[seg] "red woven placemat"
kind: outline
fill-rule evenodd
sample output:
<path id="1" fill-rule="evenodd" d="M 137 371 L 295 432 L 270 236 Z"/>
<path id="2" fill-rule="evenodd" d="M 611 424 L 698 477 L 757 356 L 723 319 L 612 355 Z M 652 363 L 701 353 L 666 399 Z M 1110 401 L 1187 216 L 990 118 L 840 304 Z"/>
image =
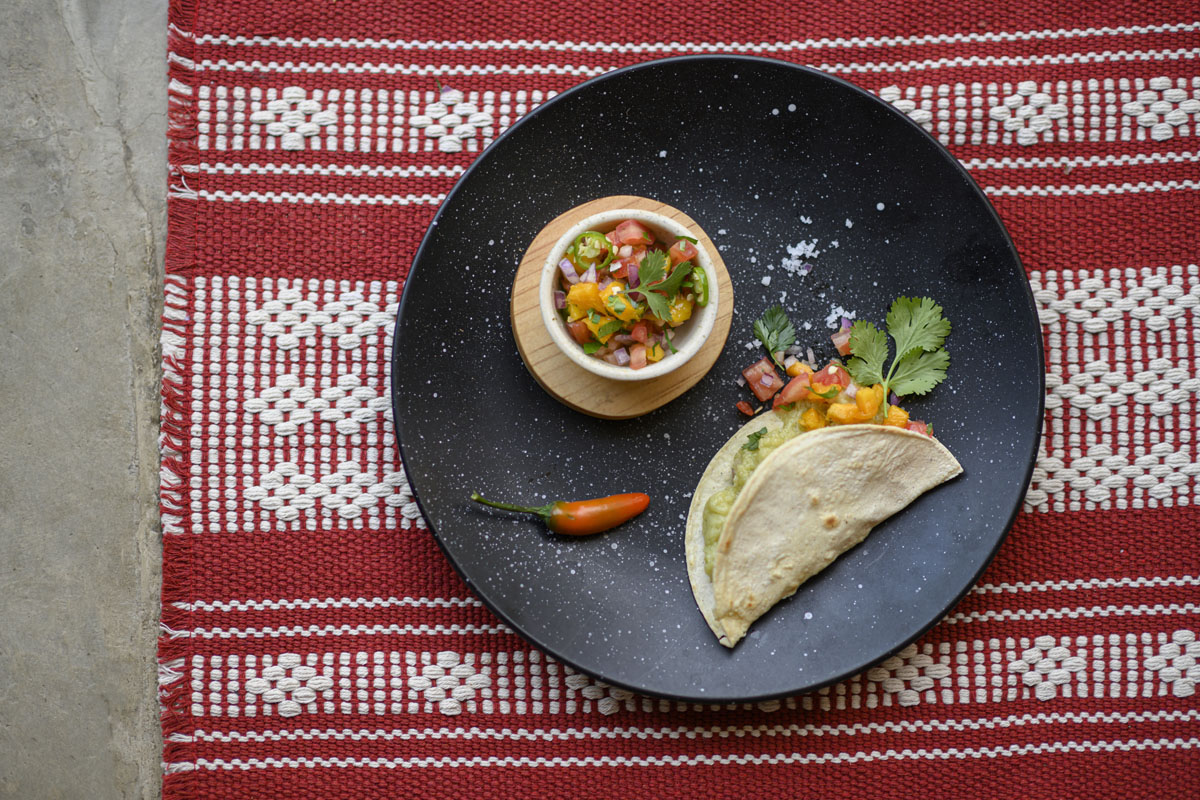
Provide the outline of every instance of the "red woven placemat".
<path id="1" fill-rule="evenodd" d="M 1200 362 L 1200 10 L 1192 3 L 946 3 L 905 15 L 900 4 L 706 3 L 699 7 L 526 1 L 486 8 L 471 2 L 173 0 L 170 15 L 170 222 L 163 345 L 163 600 L 160 662 L 166 798 L 939 796 L 1194 798 L 1200 790 L 1199 525 L 1195 412 Z M 1045 329 L 1047 390 L 1044 447 L 1017 526 L 976 588 L 939 626 L 897 656 L 827 691 L 752 706 L 708 708 L 639 697 L 578 674 L 531 648 L 486 611 L 448 566 L 421 520 L 397 458 L 387 386 L 393 316 L 418 241 L 452 183 L 491 140 L 530 108 L 586 78 L 645 59 L 694 52 L 752 53 L 820 67 L 893 101 L 955 152 L 998 208 L 1021 251 Z"/>

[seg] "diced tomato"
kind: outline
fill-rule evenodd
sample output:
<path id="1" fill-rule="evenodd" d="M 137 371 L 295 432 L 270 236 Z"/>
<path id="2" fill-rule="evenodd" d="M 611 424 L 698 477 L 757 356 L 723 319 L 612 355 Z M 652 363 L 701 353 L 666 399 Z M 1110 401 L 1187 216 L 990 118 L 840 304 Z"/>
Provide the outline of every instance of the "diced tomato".
<path id="1" fill-rule="evenodd" d="M 632 257 L 639 266 L 642 263 L 648 251 L 647 247 L 633 247 Z"/>
<path id="2" fill-rule="evenodd" d="M 616 244 L 618 240 L 615 229 L 605 234 L 605 238 L 612 243 Z"/>
<path id="3" fill-rule="evenodd" d="M 636 220 L 629 219 L 620 223 L 615 230 L 616 241 L 620 244 L 639 245 L 644 246 L 655 243 L 654 235 L 649 228 Z"/>
<path id="4" fill-rule="evenodd" d="M 819 383 L 827 386 L 831 386 L 835 384 L 843 388 L 849 386 L 850 380 L 849 374 L 843 366 L 831 363 L 811 377 L 811 382 L 815 384 Z"/>
<path id="5" fill-rule="evenodd" d="M 685 261 L 694 261 L 699 253 L 697 247 L 687 240 L 679 238 L 671 247 L 668 252 L 671 265 L 674 266 Z"/>
<path id="6" fill-rule="evenodd" d="M 754 416 L 754 410 L 747 401 L 743 400 L 736 403 L 736 409 L 746 416 Z"/>
<path id="7" fill-rule="evenodd" d="M 634 340 L 640 343 L 645 344 L 648 338 L 649 328 L 648 324 L 643 320 L 634 325 L 630 331 L 630 334 Z"/>
<path id="8" fill-rule="evenodd" d="M 647 352 L 645 344 L 640 343 L 636 343 L 631 345 L 629 349 L 630 357 L 630 361 L 629 366 L 633 369 L 640 369 L 646 366 L 647 362 Z"/>
<path id="9" fill-rule="evenodd" d="M 905 426 L 906 429 L 924 435 L 929 435 L 928 424 L 919 420 L 912 420 L 910 419 Z"/>
<path id="10" fill-rule="evenodd" d="M 574 340 L 580 344 L 585 344 L 593 340 L 591 332 L 583 320 L 578 320 L 567 324 L 568 330 Z"/>
<path id="11" fill-rule="evenodd" d="M 847 356 L 851 354 L 850 343 L 850 329 L 843 329 L 832 335 L 831 339 L 839 354 L 843 356 Z"/>
<path id="12" fill-rule="evenodd" d="M 760 402 L 765 402 L 769 400 L 782 388 L 783 384 L 769 358 L 764 357 L 742 371 L 744 377 L 748 385 Z"/>
<path id="13" fill-rule="evenodd" d="M 802 373 L 788 382 L 774 399 L 773 407 L 777 408 L 782 405 L 787 405 L 799 401 L 807 396 L 810 383 L 810 376 L 806 373 Z"/>

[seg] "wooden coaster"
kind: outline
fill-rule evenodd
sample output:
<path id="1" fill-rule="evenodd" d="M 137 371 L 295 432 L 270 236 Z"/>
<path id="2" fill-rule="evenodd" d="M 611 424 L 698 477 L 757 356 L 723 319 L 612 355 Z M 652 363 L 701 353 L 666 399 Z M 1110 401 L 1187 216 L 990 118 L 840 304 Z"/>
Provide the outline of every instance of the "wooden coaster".
<path id="1" fill-rule="evenodd" d="M 550 395 L 571 408 L 593 416 L 608 419 L 624 419 L 643 415 L 667 403 L 692 387 L 711 369 L 727 340 L 732 318 L 733 294 L 731 280 L 719 252 L 709 237 L 697 223 L 681 211 L 663 203 L 643 197 L 618 195 L 597 199 L 573 208 L 553 220 L 534 239 L 519 264 L 513 286 L 511 305 L 512 328 L 518 349 L 529 372 Z M 550 249 L 574 223 L 591 214 L 614 208 L 628 208 L 648 211 L 672 218 L 693 231 L 711 256 L 721 300 L 714 327 L 703 347 L 682 366 L 658 378 L 641 381 L 618 381 L 600 377 L 577 366 L 560 351 L 548 334 L 542 320 L 538 300 L 541 271 Z"/>

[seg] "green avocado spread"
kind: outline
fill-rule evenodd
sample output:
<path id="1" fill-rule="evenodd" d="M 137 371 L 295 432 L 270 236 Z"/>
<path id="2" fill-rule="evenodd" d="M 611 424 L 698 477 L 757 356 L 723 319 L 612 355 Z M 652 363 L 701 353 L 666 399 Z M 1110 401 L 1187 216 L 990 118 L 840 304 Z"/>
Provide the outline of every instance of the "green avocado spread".
<path id="1" fill-rule="evenodd" d="M 727 518 L 738 495 L 758 466 L 781 445 L 805 431 L 800 425 L 801 414 L 812 404 L 800 401 L 789 408 L 781 408 L 773 411 L 782 421 L 782 426 L 757 436 L 757 448 L 747 449 L 745 443 L 735 454 L 732 467 L 733 480 L 731 485 L 711 495 L 704 505 L 702 523 L 704 537 L 705 571 L 711 579 L 717 543 Z M 747 436 L 747 443 L 752 444 L 751 438 Z"/>

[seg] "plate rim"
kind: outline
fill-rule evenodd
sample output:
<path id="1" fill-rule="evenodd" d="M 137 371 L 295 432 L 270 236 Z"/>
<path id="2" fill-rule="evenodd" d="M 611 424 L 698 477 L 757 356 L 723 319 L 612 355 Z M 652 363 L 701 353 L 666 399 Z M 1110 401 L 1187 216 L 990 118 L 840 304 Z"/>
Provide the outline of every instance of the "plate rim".
<path id="1" fill-rule="evenodd" d="M 409 467 L 400 430 L 394 374 L 401 355 L 396 340 L 404 310 L 410 298 L 411 279 L 440 220 L 469 177 L 495 149 L 549 107 L 601 83 L 631 73 L 672 64 L 699 62 L 726 62 L 793 69 L 833 83 L 863 97 L 926 138 L 959 175 L 983 205 L 1001 235 L 1008 252 L 1022 276 L 1023 293 L 1031 315 L 1037 325 L 1036 344 L 1038 367 L 1038 401 L 1037 422 L 1022 481 L 1027 490 L 1035 468 L 1045 425 L 1045 340 L 1029 276 L 1011 235 L 990 199 L 964 166 L 942 142 L 893 105 L 854 83 L 816 68 L 776 58 L 748 55 L 711 53 L 652 59 L 605 72 L 564 90 L 521 117 L 480 152 L 464 170 L 444 198 L 425 231 L 411 261 L 394 320 L 392 349 L 388 378 L 397 455 L 418 508 L 445 559 L 482 604 L 519 638 L 573 669 L 615 687 L 646 696 L 682 702 L 721 705 L 736 703 L 757 703 L 810 693 L 843 681 L 900 652 L 941 623 L 949 612 L 959 605 L 993 561 L 1010 534 L 1023 507 L 1023 493 L 1004 522 L 1003 529 L 979 567 L 941 612 L 894 648 L 888 649 L 868 662 L 821 681 L 801 685 L 791 689 L 760 694 L 727 696 L 688 695 L 659 692 L 585 669 L 555 647 L 530 636 L 504 614 L 466 574 L 450 554 L 421 499 Z"/>

